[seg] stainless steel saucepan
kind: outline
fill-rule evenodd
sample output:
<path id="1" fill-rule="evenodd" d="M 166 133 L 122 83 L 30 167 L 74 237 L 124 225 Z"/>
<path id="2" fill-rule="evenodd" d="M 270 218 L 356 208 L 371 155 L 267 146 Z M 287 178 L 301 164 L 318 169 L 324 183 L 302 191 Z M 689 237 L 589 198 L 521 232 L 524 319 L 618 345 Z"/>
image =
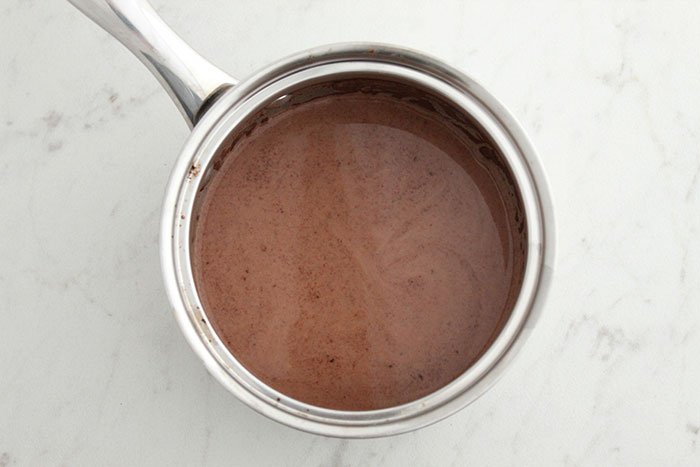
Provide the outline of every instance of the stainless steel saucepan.
<path id="1" fill-rule="evenodd" d="M 163 206 L 160 242 L 163 275 L 168 295 L 178 323 L 191 346 L 215 378 L 242 401 L 257 411 L 277 421 L 302 430 L 323 435 L 354 438 L 382 436 L 406 432 L 438 421 L 472 402 L 494 383 L 530 331 L 542 306 L 544 292 L 552 272 L 554 253 L 554 237 L 552 211 L 544 175 L 532 145 L 511 114 L 489 93 L 467 76 L 440 61 L 412 50 L 380 44 L 352 43 L 323 46 L 299 53 L 268 66 L 240 82 L 209 63 L 184 43 L 159 17 L 146 0 L 69 0 L 80 10 L 119 40 L 149 68 L 170 95 L 191 127 L 192 132 L 177 159 L 168 184 Z M 262 382 L 244 368 L 224 346 L 207 320 L 195 286 L 190 259 L 190 242 L 197 196 L 208 175 L 217 151 L 232 133 L 261 108 L 304 87 L 353 77 L 374 78 L 398 82 L 439 97 L 475 121 L 498 149 L 513 175 L 524 206 L 528 239 L 527 260 L 522 288 L 510 317 L 499 335 L 482 357 L 455 381 L 427 396 L 401 406 L 371 411 L 341 411 L 312 406 L 288 397 Z"/>

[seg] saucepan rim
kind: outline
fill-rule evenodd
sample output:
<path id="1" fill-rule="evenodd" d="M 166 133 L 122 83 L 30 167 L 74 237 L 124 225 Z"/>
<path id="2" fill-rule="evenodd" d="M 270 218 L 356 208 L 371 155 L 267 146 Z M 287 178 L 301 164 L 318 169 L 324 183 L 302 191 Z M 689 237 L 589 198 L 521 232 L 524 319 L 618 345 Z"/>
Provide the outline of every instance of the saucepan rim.
<path id="1" fill-rule="evenodd" d="M 166 290 L 178 323 L 189 344 L 211 373 L 223 386 L 256 411 L 283 424 L 308 432 L 335 437 L 362 438 L 399 434 L 431 424 L 459 410 L 477 398 L 496 381 L 529 334 L 539 314 L 552 272 L 554 253 L 554 229 L 552 208 L 545 176 L 531 143 L 511 114 L 489 93 L 470 78 L 439 60 L 409 49 L 375 43 L 347 43 L 319 47 L 299 53 L 268 66 L 223 93 L 198 122 L 184 146 L 171 173 L 163 206 L 160 243 L 162 269 Z M 334 80 L 352 76 L 375 77 L 411 83 L 440 95 L 468 114 L 480 124 L 501 151 L 520 190 L 527 222 L 528 252 L 523 285 L 508 321 L 488 350 L 462 375 L 444 387 L 422 398 L 397 407 L 367 411 L 340 411 L 313 406 L 288 397 L 260 381 L 239 363 L 220 340 L 209 323 L 196 291 L 190 261 L 190 241 L 196 197 L 210 173 L 210 164 L 232 129 L 263 106 L 294 89 L 324 80 Z"/>

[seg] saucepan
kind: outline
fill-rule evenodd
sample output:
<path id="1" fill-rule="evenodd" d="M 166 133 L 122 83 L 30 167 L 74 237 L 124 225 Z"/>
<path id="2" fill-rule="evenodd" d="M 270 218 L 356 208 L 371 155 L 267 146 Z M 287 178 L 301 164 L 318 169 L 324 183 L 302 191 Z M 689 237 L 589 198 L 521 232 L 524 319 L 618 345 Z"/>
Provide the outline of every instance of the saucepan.
<path id="1" fill-rule="evenodd" d="M 413 430 L 433 423 L 461 409 L 481 395 L 496 381 L 529 334 L 541 310 L 545 291 L 551 278 L 554 254 L 554 228 L 551 204 L 543 171 L 532 145 L 513 117 L 490 93 L 464 74 L 439 60 L 405 48 L 373 43 L 348 43 L 324 46 L 301 52 L 270 65 L 241 81 L 236 80 L 208 62 L 186 45 L 159 17 L 145 0 L 69 0 L 80 10 L 119 40 L 149 68 L 170 95 L 192 130 L 176 161 L 167 186 L 163 207 L 160 240 L 162 271 L 167 293 L 177 321 L 188 342 L 213 376 L 240 400 L 263 415 L 294 428 L 327 436 L 358 438 L 392 435 Z M 527 257 L 521 289 L 509 318 L 500 333 L 487 350 L 468 370 L 448 385 L 418 400 L 396 407 L 378 410 L 358 411 L 333 410 L 303 403 L 273 389 L 248 372 L 225 347 L 210 324 L 197 294 L 190 259 L 191 233 L 194 224 L 198 193 L 209 176 L 218 151 L 236 129 L 262 106 L 281 99 L 300 87 L 354 76 L 373 77 L 402 83 L 439 96 L 475 121 L 497 148 L 512 174 L 520 194 L 527 223 Z"/>

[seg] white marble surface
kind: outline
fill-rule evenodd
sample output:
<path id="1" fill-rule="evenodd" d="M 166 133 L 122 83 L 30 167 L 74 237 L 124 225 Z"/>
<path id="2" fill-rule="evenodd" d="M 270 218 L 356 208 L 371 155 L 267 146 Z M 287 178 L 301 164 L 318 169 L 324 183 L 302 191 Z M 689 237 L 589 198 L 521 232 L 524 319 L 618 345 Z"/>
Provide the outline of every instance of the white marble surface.
<path id="1" fill-rule="evenodd" d="M 350 40 L 375 40 L 407 45 L 437 55 L 469 73 L 499 97 L 523 123 L 539 151 L 551 185 L 558 231 L 557 269 L 542 320 L 513 366 L 490 392 L 459 414 L 419 432 L 375 441 L 340 441 L 296 432 L 255 414 L 218 386 L 190 350 L 171 315 L 160 278 L 157 237 L 160 203 L 170 166 L 187 134 L 186 124 L 156 82 L 127 51 L 63 1 L 3 0 L 0 10 L 0 408 L 0 466 L 371 465 L 660 465 L 700 466 L 700 26 L 700 1 L 446 1 L 442 2 L 369 0 L 329 1 L 155 0 L 155 5 L 170 24 L 207 57 L 240 78 L 276 58 L 318 44 Z"/>

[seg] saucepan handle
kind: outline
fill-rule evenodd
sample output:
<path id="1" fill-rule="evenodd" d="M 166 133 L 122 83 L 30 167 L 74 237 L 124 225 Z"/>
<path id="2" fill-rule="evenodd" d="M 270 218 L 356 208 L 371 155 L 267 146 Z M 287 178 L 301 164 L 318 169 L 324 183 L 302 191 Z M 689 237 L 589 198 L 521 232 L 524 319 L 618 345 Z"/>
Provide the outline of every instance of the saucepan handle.
<path id="1" fill-rule="evenodd" d="M 69 0 L 72 4 L 122 43 L 147 66 L 166 90 L 180 110 L 190 127 L 194 126 L 211 101 L 226 89 L 236 84 L 236 80 L 213 65 L 193 50 L 165 24 L 152 7 L 146 0 Z"/>

